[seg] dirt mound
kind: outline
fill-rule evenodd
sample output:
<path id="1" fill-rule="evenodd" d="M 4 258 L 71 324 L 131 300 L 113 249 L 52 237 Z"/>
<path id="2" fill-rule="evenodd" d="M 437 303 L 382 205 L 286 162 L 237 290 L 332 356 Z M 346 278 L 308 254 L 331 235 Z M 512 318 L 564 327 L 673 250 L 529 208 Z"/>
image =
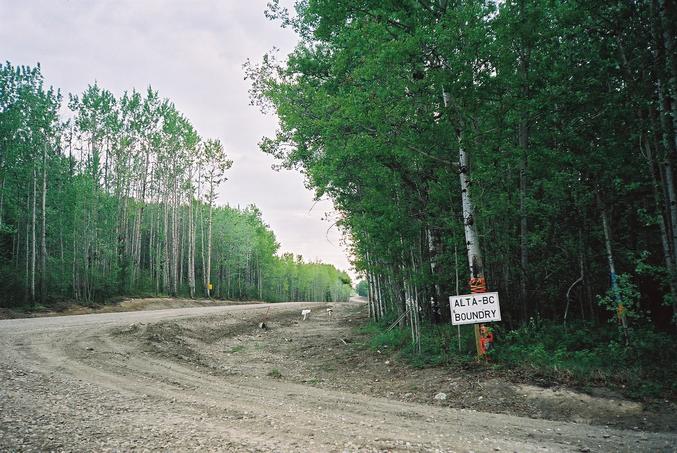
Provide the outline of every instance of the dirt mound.
<path id="1" fill-rule="evenodd" d="M 281 380 L 323 388 L 354 392 L 412 402 L 553 420 L 659 431 L 677 431 L 677 410 L 672 403 L 659 401 L 646 408 L 642 403 L 627 400 L 608 389 L 593 389 L 588 393 L 562 387 L 545 388 L 526 382 L 511 382 L 512 376 L 503 376 L 483 365 L 467 365 L 461 368 L 441 367 L 424 369 L 412 368 L 386 349 L 375 351 L 368 347 L 369 338 L 356 332 L 366 320 L 363 306 L 334 304 L 335 315 L 330 319 L 323 305 L 313 309 L 308 320 L 303 321 L 300 313 L 274 311 L 231 315 L 188 322 L 178 321 L 158 323 L 140 330 L 132 325 L 128 333 L 143 343 L 145 350 L 207 368 L 212 372 L 233 373 L 257 379 L 273 374 Z M 264 318 L 268 329 L 261 329 L 258 325 Z M 442 392 L 443 398 L 436 398 Z"/>
<path id="2" fill-rule="evenodd" d="M 0 308 L 0 319 L 14 319 L 22 317 L 21 314 L 15 311 L 8 309 L 4 308 Z"/>
<path id="3" fill-rule="evenodd" d="M 108 304 L 90 306 L 75 304 L 63 303 L 58 306 L 47 309 L 43 308 L 36 310 L 25 311 L 0 308 L 0 319 L 9 319 L 35 317 L 67 316 L 89 314 L 156 310 L 197 307 L 206 307 L 228 305 L 240 305 L 258 303 L 264 303 L 255 301 L 251 302 L 243 301 L 228 301 L 205 299 L 193 299 L 162 297 L 156 298 L 129 298 L 112 301 Z"/>
<path id="4" fill-rule="evenodd" d="M 512 387 L 517 394 L 522 396 L 547 418 L 561 417 L 578 422 L 593 423 L 598 420 L 605 420 L 632 417 L 642 414 L 644 408 L 641 403 L 622 399 L 619 395 L 615 398 L 601 398 L 563 388 L 544 388 L 528 385 L 516 385 Z"/>

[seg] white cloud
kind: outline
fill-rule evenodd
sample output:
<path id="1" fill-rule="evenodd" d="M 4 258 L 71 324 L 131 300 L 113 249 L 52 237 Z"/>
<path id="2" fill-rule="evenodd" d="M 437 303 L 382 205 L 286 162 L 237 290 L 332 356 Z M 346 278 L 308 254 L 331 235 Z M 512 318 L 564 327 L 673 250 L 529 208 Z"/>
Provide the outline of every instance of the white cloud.
<path id="1" fill-rule="evenodd" d="M 250 1 L 230 0 L 21 0 L 0 0 L 0 57 L 17 65 L 33 65 L 40 61 L 47 81 L 65 92 L 79 93 L 94 81 L 116 93 L 133 88 L 143 90 L 149 85 L 171 100 L 192 122 L 203 137 L 221 139 L 227 151 L 235 163 L 221 192 L 220 202 L 243 206 L 254 203 L 261 209 L 265 220 L 275 232 L 283 250 L 299 254 L 310 260 L 318 259 L 348 270 L 348 260 L 340 245 L 340 235 L 330 222 L 321 219 L 332 208 L 329 201 L 314 202 L 312 193 L 304 188 L 302 176 L 296 172 L 270 170 L 273 160 L 258 149 L 257 144 L 262 136 L 273 133 L 276 121 L 248 104 L 248 82 L 243 79 L 242 63 L 248 58 L 257 60 L 274 46 L 288 53 L 297 42 L 293 33 L 266 19 L 263 14 L 267 0 Z"/>

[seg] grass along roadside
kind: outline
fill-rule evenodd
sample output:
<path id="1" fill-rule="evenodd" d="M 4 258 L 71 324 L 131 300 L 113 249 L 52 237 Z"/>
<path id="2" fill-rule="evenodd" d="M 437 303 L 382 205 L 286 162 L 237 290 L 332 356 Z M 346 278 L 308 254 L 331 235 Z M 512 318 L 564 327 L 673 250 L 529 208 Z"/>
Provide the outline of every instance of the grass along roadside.
<path id="1" fill-rule="evenodd" d="M 388 350 L 415 367 L 432 367 L 441 366 L 467 368 L 482 367 L 494 374 L 504 375 L 508 379 L 548 386 L 565 385 L 585 390 L 592 387 L 608 387 L 627 397 L 638 399 L 645 398 L 662 398 L 675 401 L 677 397 L 677 345 L 670 334 L 656 331 L 648 327 L 636 327 L 630 330 L 630 345 L 626 347 L 619 331 L 613 325 L 598 327 L 581 323 L 565 327 L 561 325 L 533 320 L 518 330 L 508 331 L 494 324 L 495 346 L 483 363 L 475 364 L 474 335 L 472 326 L 461 326 L 459 340 L 457 327 L 449 325 L 433 325 L 421 326 L 421 354 L 414 353 L 409 328 L 387 330 L 388 322 L 370 323 L 358 328 L 358 332 L 367 336 L 369 348 L 379 351 Z"/>

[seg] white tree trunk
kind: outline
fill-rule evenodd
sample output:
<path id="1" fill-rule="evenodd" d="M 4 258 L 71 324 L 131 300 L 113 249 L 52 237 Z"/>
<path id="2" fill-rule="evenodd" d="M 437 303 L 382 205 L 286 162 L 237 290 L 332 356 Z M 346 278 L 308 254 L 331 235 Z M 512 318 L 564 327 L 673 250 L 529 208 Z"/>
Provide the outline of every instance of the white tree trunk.
<path id="1" fill-rule="evenodd" d="M 189 221 L 188 230 L 189 228 L 188 237 L 189 245 L 188 260 L 188 278 L 190 297 L 195 298 L 195 230 L 193 216 L 193 202 L 192 197 L 189 204 L 188 223 Z"/>
<path id="2" fill-rule="evenodd" d="M 662 205 L 660 196 L 658 179 L 656 174 L 655 163 L 651 146 L 647 140 L 644 147 L 646 151 L 647 162 L 652 180 L 652 185 L 654 200 L 656 211 L 659 216 L 658 222 L 660 231 L 663 254 L 665 264 L 669 277 L 669 283 L 673 309 L 673 314 L 677 314 L 677 274 L 675 270 L 675 259 L 670 247 L 670 241 L 668 237 L 668 232 L 666 219 Z"/>
<path id="3" fill-rule="evenodd" d="M 463 220 L 471 282 L 482 282 L 485 291 L 486 289 L 483 262 L 478 234 L 475 221 L 475 212 L 470 191 L 471 182 L 468 156 L 464 148 L 461 132 L 458 130 L 457 135 L 459 147 L 459 175 L 461 187 Z M 480 344 L 480 336 L 481 324 L 475 324 L 474 329 L 477 355 L 479 358 L 482 354 L 482 350 Z"/>
<path id="4" fill-rule="evenodd" d="M 207 280 L 206 289 L 207 297 L 210 298 L 211 296 L 210 286 L 211 282 L 211 265 L 212 243 L 212 213 L 213 211 L 211 197 L 210 198 L 208 222 L 207 250 L 206 259 L 207 260 L 206 267 L 206 282 Z M 214 192 L 210 189 L 210 193 Z"/>
<path id="5" fill-rule="evenodd" d="M 461 187 L 462 207 L 464 226 L 464 231 L 466 242 L 467 252 L 471 278 L 484 278 L 483 263 L 478 235 L 475 222 L 475 213 L 470 191 L 470 182 L 469 165 L 467 155 L 460 140 L 459 141 L 459 175 Z"/>
<path id="6" fill-rule="evenodd" d="M 610 275 L 611 285 L 612 292 L 618 306 L 622 308 L 622 303 L 620 289 L 618 285 L 617 276 L 613 254 L 611 241 L 611 237 L 607 208 L 602 207 L 601 213 L 606 252 Z M 629 343 L 627 328 L 627 319 L 622 309 L 619 311 L 625 337 L 626 345 Z"/>
<path id="7" fill-rule="evenodd" d="M 32 211 L 32 220 L 31 224 L 32 238 L 31 267 L 31 277 L 30 292 L 31 300 L 32 304 L 35 304 L 35 284 L 36 262 L 36 193 L 36 170 L 34 165 L 33 170 L 33 188 Z"/>
<path id="8" fill-rule="evenodd" d="M 169 227 L 169 204 L 166 196 L 165 198 L 164 205 L 164 230 L 163 251 L 163 255 L 162 259 L 163 265 L 162 273 L 163 277 L 163 291 L 169 291 L 170 276 L 170 272 L 169 267 L 170 263 L 169 254 L 169 238 L 170 234 Z"/>
<path id="9" fill-rule="evenodd" d="M 41 242 L 41 267 L 40 271 L 41 293 L 41 300 L 44 305 L 46 301 L 46 279 L 47 275 L 46 260 L 47 255 L 46 238 L 46 207 L 47 185 L 47 165 L 46 161 L 47 153 L 47 147 L 46 143 L 43 147 L 43 172 L 42 189 L 41 212 L 42 219 Z"/>

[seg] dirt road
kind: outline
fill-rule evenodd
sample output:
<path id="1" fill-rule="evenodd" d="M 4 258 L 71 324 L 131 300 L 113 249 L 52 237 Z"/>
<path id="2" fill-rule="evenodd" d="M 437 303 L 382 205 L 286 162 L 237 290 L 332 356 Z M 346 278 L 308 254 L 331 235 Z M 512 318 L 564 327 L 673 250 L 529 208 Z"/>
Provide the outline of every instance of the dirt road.
<path id="1" fill-rule="evenodd" d="M 0 321 L 0 450 L 8 451 L 402 451 L 676 451 L 677 434 L 654 433 L 479 412 L 376 396 L 351 382 L 359 382 L 360 369 L 342 369 L 340 364 L 316 362 L 323 352 L 344 346 L 345 320 L 365 315 L 363 304 L 333 304 L 334 313 L 330 319 L 323 304 L 289 303 L 206 307 Z M 299 321 L 302 308 L 313 309 L 308 321 Z M 344 386 L 323 382 L 339 373 Z M 262 320 L 270 327 L 265 331 L 257 327 Z"/>

